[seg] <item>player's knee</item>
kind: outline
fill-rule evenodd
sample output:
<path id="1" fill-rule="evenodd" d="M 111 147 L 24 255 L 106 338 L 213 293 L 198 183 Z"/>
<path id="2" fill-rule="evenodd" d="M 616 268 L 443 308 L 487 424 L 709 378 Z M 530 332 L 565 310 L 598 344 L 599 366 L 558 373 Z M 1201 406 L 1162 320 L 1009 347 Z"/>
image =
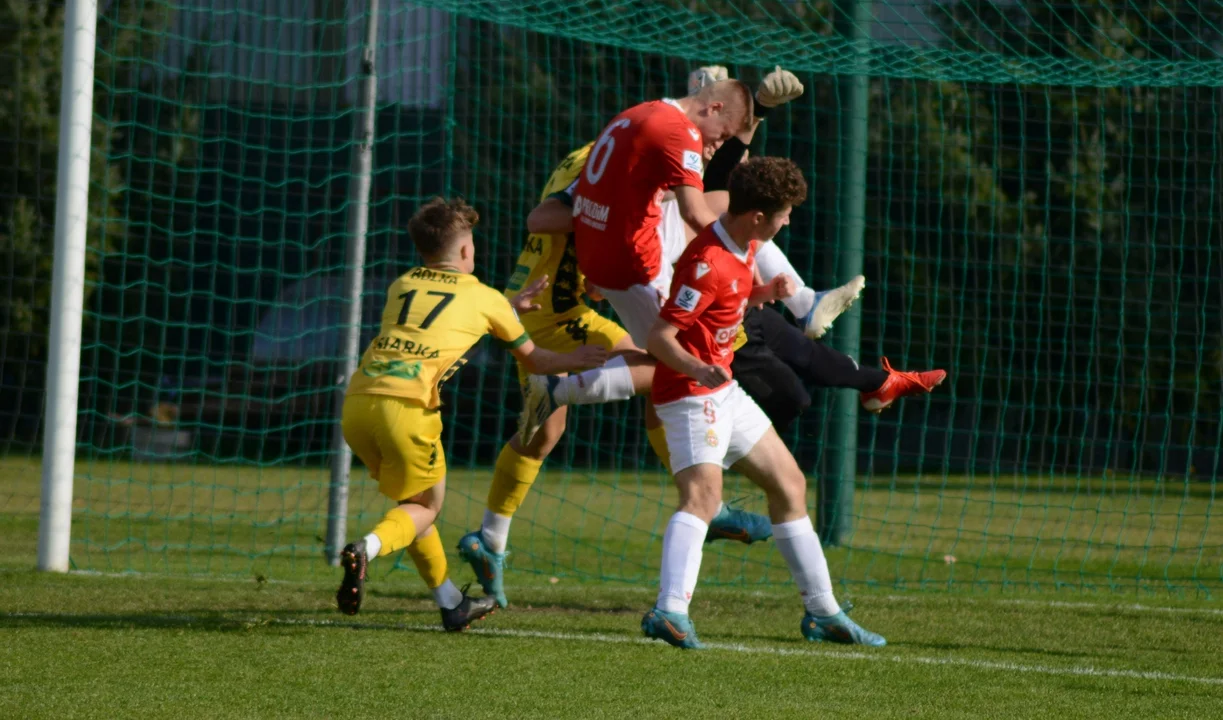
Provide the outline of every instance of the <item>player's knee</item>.
<path id="1" fill-rule="evenodd" d="M 676 483 L 679 493 L 679 510 L 695 515 L 707 523 L 711 521 L 721 504 L 721 481 L 710 474 L 689 468 L 694 472 L 682 471 L 676 477 Z"/>
<path id="2" fill-rule="evenodd" d="M 800 471 L 781 473 L 771 492 L 767 492 L 770 511 L 776 511 L 782 515 L 789 515 L 805 508 L 806 488 L 806 480 Z M 771 512 L 774 517 L 779 516 Z"/>

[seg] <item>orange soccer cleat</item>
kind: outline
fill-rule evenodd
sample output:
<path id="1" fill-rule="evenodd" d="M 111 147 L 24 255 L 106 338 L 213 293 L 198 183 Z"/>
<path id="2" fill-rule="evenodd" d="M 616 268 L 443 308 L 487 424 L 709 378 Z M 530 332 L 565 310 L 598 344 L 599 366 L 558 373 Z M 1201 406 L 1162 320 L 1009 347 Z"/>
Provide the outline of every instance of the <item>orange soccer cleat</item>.
<path id="1" fill-rule="evenodd" d="M 947 374 L 943 369 L 917 372 L 894 370 L 887 359 L 883 357 L 882 366 L 889 376 L 877 390 L 861 394 L 861 405 L 869 412 L 878 413 L 890 406 L 896 400 L 903 397 L 929 393 L 945 380 Z"/>

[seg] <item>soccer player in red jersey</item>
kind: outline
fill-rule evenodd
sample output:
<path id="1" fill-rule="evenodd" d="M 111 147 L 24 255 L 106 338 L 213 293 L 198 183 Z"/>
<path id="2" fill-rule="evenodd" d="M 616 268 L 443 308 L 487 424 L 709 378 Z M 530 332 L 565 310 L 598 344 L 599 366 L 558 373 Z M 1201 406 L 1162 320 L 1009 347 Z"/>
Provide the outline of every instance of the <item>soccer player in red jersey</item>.
<path id="1" fill-rule="evenodd" d="M 708 525 L 721 503 L 723 470 L 734 467 L 766 493 L 773 535 L 802 595 L 806 612 L 800 628 L 806 639 L 881 646 L 887 641 L 850 620 L 835 600 L 827 564 L 805 504 L 806 478 L 761 409 L 732 379 L 733 345 L 747 307 L 785 298 L 797 289 L 793 278 L 781 274 L 764 286 L 754 286 L 757 243 L 769 240 L 788 223 L 792 207 L 805 199 L 808 187 L 796 165 L 787 159 L 763 157 L 741 163 L 730 176 L 728 212 L 706 229 L 688 246 L 676 266 L 670 295 L 648 337 L 648 349 L 658 360 L 652 387 L 652 401 L 665 430 L 681 506 L 669 522 L 664 538 L 660 588 L 656 606 L 642 618 L 643 633 L 682 648 L 701 648 L 687 611 L 697 582 Z"/>
<path id="2" fill-rule="evenodd" d="M 704 148 L 717 145 L 752 126 L 753 98 L 748 86 L 736 80 L 723 80 L 706 86 L 697 93 L 678 100 L 667 99 L 639 104 L 616 116 L 596 141 L 577 184 L 573 196 L 574 242 L 579 268 L 593 286 L 612 304 L 624 327 L 642 348 L 669 288 L 670 268 L 663 258 L 661 233 L 662 201 L 667 191 L 673 191 L 681 218 L 693 228 L 703 228 L 717 219 L 703 197 Z"/>

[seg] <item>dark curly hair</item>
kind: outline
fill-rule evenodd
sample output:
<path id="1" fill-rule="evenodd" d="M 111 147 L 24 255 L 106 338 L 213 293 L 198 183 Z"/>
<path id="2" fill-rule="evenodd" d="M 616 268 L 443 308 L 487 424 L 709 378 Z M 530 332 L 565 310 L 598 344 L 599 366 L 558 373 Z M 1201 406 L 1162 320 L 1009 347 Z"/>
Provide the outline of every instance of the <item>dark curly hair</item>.
<path id="1" fill-rule="evenodd" d="M 428 261 L 444 257 L 457 235 L 474 227 L 480 221 L 477 211 L 460 198 L 449 200 L 439 197 L 434 197 L 417 210 L 408 222 L 408 232 L 420 255 Z"/>
<path id="2" fill-rule="evenodd" d="M 799 205 L 806 199 L 808 187 L 797 165 L 789 159 L 777 157 L 754 157 L 738 165 L 732 172 L 728 180 L 729 202 L 729 214 L 737 215 L 758 211 L 770 216 L 789 206 Z"/>

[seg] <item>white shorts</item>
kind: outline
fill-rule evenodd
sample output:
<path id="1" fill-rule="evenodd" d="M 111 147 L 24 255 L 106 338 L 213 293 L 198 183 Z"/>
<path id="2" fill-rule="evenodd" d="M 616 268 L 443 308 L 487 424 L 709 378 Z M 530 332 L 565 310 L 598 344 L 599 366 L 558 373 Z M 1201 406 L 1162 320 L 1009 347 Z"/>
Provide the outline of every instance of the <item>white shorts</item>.
<path id="1" fill-rule="evenodd" d="M 698 464 L 716 464 L 727 470 L 748 454 L 771 426 L 771 422 L 751 397 L 744 392 L 737 382 L 733 381 L 710 395 L 692 396 L 654 407 L 663 424 L 673 474 Z"/>
<path id="2" fill-rule="evenodd" d="M 599 292 L 609 301 L 616 313 L 621 325 L 629 334 L 638 348 L 645 350 L 648 334 L 658 318 L 660 310 L 666 296 L 654 285 L 644 285 L 636 284 L 625 290 L 613 290 L 598 288 Z"/>
<path id="3" fill-rule="evenodd" d="M 625 290 L 596 289 L 610 302 L 618 317 L 621 325 L 629 333 L 637 347 L 644 350 L 649 332 L 658 318 L 660 309 L 669 296 L 675 263 L 682 254 L 687 244 L 684 221 L 680 215 L 677 200 L 661 202 L 662 216 L 658 231 L 660 244 L 661 264 L 658 274 L 646 285 L 634 285 Z"/>

